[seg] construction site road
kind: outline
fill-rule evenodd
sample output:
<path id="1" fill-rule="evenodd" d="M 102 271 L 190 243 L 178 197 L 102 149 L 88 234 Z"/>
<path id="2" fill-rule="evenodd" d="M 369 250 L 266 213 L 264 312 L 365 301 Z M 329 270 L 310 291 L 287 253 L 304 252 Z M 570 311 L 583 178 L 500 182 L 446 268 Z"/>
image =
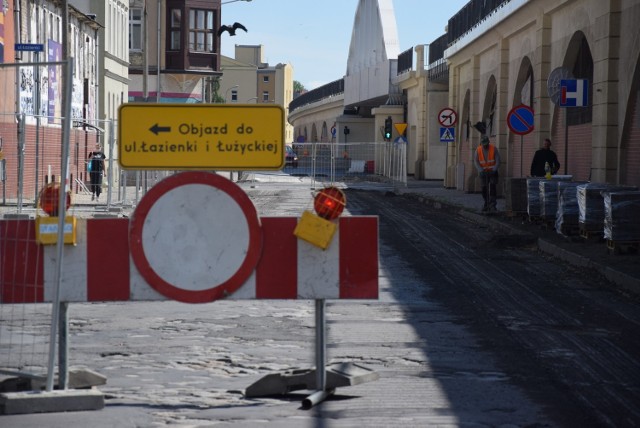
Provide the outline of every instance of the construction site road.
<path id="1" fill-rule="evenodd" d="M 531 235 L 502 234 L 444 207 L 439 209 L 415 199 L 389 192 L 347 190 L 347 215 L 379 215 L 380 232 L 380 299 L 376 301 L 327 301 L 327 362 L 354 362 L 380 374 L 377 381 L 337 389 L 334 395 L 308 410 L 300 405 L 310 391 L 268 397 L 246 398 L 243 390 L 266 375 L 298 368 L 311 368 L 314 363 L 314 304 L 309 301 L 223 301 L 194 305 L 171 302 L 73 304 L 70 308 L 70 366 L 89 368 L 107 377 L 107 384 L 99 387 L 106 397 L 105 408 L 98 411 L 0 416 L 0 425 L 15 427 L 186 427 L 227 426 L 330 427 L 525 426 L 530 427 L 637 426 L 640 422 L 640 302 L 610 286 L 602 277 L 555 260 L 539 252 Z M 299 216 L 304 209 L 313 209 L 309 187 L 261 185 L 246 189 L 261 216 Z M 33 316 L 34 325 L 47 325 L 47 313 Z"/>

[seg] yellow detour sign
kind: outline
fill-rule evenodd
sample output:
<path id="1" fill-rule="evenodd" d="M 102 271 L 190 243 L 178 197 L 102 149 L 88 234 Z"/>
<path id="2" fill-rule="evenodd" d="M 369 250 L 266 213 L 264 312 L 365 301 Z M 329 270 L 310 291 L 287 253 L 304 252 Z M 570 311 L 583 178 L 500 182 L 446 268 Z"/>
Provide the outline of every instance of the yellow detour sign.
<path id="1" fill-rule="evenodd" d="M 284 109 L 279 105 L 154 104 L 127 103 L 119 108 L 119 129 L 118 156 L 120 165 L 126 169 L 167 169 L 171 170 L 202 169 L 233 170 L 281 170 L 284 165 Z"/>

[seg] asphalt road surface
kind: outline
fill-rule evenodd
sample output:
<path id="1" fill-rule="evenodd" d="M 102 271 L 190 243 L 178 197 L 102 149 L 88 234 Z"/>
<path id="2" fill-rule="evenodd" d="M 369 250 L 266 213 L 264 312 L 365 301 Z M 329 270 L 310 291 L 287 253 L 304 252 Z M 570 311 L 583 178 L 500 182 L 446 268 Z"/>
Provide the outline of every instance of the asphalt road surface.
<path id="1" fill-rule="evenodd" d="M 432 285 L 421 291 L 422 297 L 442 305 L 477 338 L 481 349 L 491 355 L 503 376 L 543 407 L 552 420 L 564 426 L 637 426 L 640 422 L 640 341 L 637 333 L 640 322 L 640 306 L 638 300 L 621 294 L 593 272 L 577 270 L 565 264 L 555 262 L 535 252 L 528 236 L 500 235 L 442 210 L 426 209 L 422 204 L 388 194 L 385 199 L 371 192 L 349 192 L 350 207 L 381 216 L 381 240 L 400 254 L 418 276 Z"/>
<path id="2" fill-rule="evenodd" d="M 355 362 L 379 373 L 378 381 L 338 389 L 333 397 L 307 411 L 300 406 L 309 391 L 264 398 L 245 398 L 241 391 L 265 375 L 295 368 L 311 368 L 314 363 L 314 303 L 309 301 L 221 301 L 197 306 L 173 302 L 79 304 L 70 305 L 70 367 L 86 367 L 105 375 L 109 381 L 98 389 L 106 394 L 106 407 L 101 411 L 0 416 L 1 427 L 224 427 L 397 427 L 462 426 L 485 427 L 623 427 L 640 425 L 640 303 L 611 289 L 601 278 L 548 259 L 535 251 L 528 237 L 501 236 L 445 210 L 431 208 L 411 198 L 371 191 L 347 191 L 349 213 L 380 215 L 380 301 L 332 301 L 327 304 L 328 338 L 328 362 Z M 312 209 L 309 188 L 261 186 L 247 190 L 261 215 L 300 216 L 302 209 Z M 47 314 L 33 324 L 47 329 Z"/>

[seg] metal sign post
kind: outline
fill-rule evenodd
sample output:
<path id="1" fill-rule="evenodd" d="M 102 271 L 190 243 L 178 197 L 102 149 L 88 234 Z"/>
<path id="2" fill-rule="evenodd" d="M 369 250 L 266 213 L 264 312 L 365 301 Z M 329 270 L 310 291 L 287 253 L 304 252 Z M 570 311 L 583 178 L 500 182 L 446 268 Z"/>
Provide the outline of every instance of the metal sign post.
<path id="1" fill-rule="evenodd" d="M 561 85 L 564 80 L 571 78 L 572 74 L 571 71 L 564 67 L 556 67 L 549 75 L 547 81 L 547 89 L 549 97 L 554 104 L 559 106 L 562 95 L 562 87 Z M 565 159 L 564 157 L 565 174 L 568 174 L 568 121 L 565 113 Z"/>
<path id="2" fill-rule="evenodd" d="M 325 299 L 315 299 L 315 324 L 316 342 L 315 346 L 316 372 L 316 391 L 304 399 L 302 403 L 303 407 L 308 409 L 323 401 L 334 393 L 336 389 L 327 389 L 326 356 L 326 312 L 325 314 L 326 304 Z"/>
<path id="3" fill-rule="evenodd" d="M 585 79 L 560 79 L 560 95 L 557 104 L 560 107 L 588 107 L 588 95 L 589 81 Z M 565 158 L 564 162 L 565 166 L 565 174 L 568 174 L 568 147 L 569 141 L 568 128 L 569 124 L 568 117 L 568 112 L 565 108 Z"/>
<path id="4" fill-rule="evenodd" d="M 457 122 L 457 112 L 453 108 L 447 107 L 440 110 L 438 114 L 437 119 L 440 125 L 440 142 L 447 143 L 446 149 L 445 160 L 445 170 L 448 165 L 449 161 L 449 143 L 455 143 L 455 126 Z"/>

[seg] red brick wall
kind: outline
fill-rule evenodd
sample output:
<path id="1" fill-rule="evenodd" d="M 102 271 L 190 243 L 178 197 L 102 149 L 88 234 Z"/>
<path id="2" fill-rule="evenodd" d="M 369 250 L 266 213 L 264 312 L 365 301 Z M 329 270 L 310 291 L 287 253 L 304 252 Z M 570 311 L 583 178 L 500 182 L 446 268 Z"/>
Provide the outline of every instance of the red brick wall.
<path id="1" fill-rule="evenodd" d="M 567 174 L 572 175 L 574 181 L 590 180 L 592 159 L 592 127 L 591 123 L 572 126 L 569 127 L 568 138 L 568 163 L 565 157 L 565 120 L 564 116 L 566 108 L 555 108 L 556 121 L 556 125 L 553 131 L 552 141 L 553 145 L 552 148 L 556 153 L 561 164 L 559 174 Z"/>
<path id="2" fill-rule="evenodd" d="M 627 127 L 628 131 L 623 138 L 621 154 L 621 184 L 640 186 L 640 91 L 637 91 L 630 107 L 631 114 L 629 118 L 629 122 Z"/>
<path id="3" fill-rule="evenodd" d="M 509 140 L 509 154 L 508 159 L 501 159 L 502 163 L 508 162 L 506 173 L 507 177 L 524 177 L 529 176 L 531 163 L 534 154 L 538 147 L 534 140 L 534 134 L 532 133 L 522 136 L 522 145 L 521 142 L 521 136 L 510 133 Z"/>
<path id="4" fill-rule="evenodd" d="M 23 175 L 23 201 L 34 201 L 37 193 L 42 187 L 47 179 L 51 181 L 51 177 L 47 177 L 49 173 L 59 179 L 61 169 L 62 131 L 61 127 L 41 126 L 37 136 L 36 125 L 25 125 L 25 137 Z M 3 154 L 6 161 L 6 180 L 4 184 L 5 198 L 10 201 L 18 198 L 18 148 L 17 123 L 0 123 L 0 135 L 3 141 Z M 86 133 L 81 129 L 72 129 L 70 136 L 69 159 L 69 171 L 73 178 L 86 179 L 86 168 L 85 161 L 89 151 L 95 150 L 96 136 L 92 133 Z M 36 189 L 36 157 L 38 165 L 38 189 Z M 0 201 L 3 189 L 0 185 Z M 40 142 L 36 149 L 36 141 Z M 74 192 L 76 187 L 74 183 Z"/>

